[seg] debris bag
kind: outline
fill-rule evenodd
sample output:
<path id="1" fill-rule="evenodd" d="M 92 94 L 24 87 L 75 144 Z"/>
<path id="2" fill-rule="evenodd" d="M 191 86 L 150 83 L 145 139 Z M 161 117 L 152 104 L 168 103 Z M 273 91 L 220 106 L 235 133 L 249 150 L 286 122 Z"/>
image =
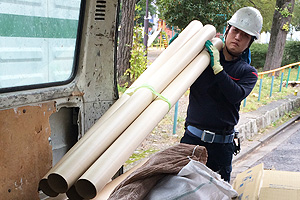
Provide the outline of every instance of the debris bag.
<path id="1" fill-rule="evenodd" d="M 221 179 L 220 175 L 210 169 L 205 165 L 199 162 L 191 160 L 177 175 L 169 175 L 163 179 L 154 187 L 152 189 L 145 198 L 145 200 L 180 200 L 189 200 L 193 199 L 202 200 L 226 200 L 231 199 L 239 195 L 232 187 L 229 183 Z"/>
<path id="2" fill-rule="evenodd" d="M 110 195 L 109 200 L 144 200 L 148 193 L 156 184 L 160 180 L 166 176 L 171 174 L 175 175 L 185 166 L 189 163 L 190 159 L 193 159 L 202 163 L 206 165 L 207 157 L 207 152 L 205 147 L 181 143 L 157 153 L 150 157 L 146 163 L 136 170 L 120 183 Z"/>

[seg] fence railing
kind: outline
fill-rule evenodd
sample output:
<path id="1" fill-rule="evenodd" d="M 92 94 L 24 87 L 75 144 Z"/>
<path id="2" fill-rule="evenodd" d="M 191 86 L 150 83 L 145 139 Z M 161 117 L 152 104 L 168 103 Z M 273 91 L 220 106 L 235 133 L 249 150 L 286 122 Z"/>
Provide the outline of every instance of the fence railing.
<path id="1" fill-rule="evenodd" d="M 288 75 L 286 81 L 286 89 L 288 86 L 288 84 L 290 80 L 291 70 L 294 66 L 298 65 L 298 69 L 296 79 L 295 81 L 298 81 L 299 77 L 300 69 L 300 62 L 296 62 L 296 63 L 289 64 L 282 67 L 267 71 L 257 73 L 259 78 L 260 76 L 259 87 L 258 101 L 260 101 L 262 88 L 264 75 L 268 75 L 270 74 L 272 75 L 272 79 L 271 81 L 269 97 L 272 97 L 273 90 L 274 84 L 274 79 L 277 72 L 281 72 L 280 76 L 281 76 L 279 88 L 279 92 L 281 92 L 283 84 L 284 74 L 285 69 L 289 69 L 288 71 Z M 246 99 L 244 99 L 243 107 L 244 106 L 245 108 L 246 104 Z"/>

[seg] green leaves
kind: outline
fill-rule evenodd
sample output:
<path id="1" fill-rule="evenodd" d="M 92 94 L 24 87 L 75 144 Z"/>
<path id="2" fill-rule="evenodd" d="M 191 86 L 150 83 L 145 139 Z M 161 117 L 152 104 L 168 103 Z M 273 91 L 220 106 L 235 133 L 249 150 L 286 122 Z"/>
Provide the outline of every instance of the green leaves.
<path id="1" fill-rule="evenodd" d="M 293 15 L 289 10 L 288 8 L 289 7 L 291 7 L 290 3 L 288 6 L 288 7 L 287 7 L 283 8 L 275 7 L 275 11 L 276 10 L 284 17 L 294 16 Z"/>
<path id="2" fill-rule="evenodd" d="M 146 70 L 147 66 L 147 58 L 144 51 L 145 49 L 145 47 L 142 42 L 142 36 L 143 28 L 138 26 L 136 26 L 134 27 L 133 40 L 133 44 L 131 52 L 130 67 L 125 71 L 125 75 L 129 76 L 130 77 L 130 81 L 131 83 L 129 85 L 133 82 Z"/>
<path id="3" fill-rule="evenodd" d="M 251 62 L 251 65 L 255 67 L 256 69 L 260 70 L 260 68 L 262 69 L 265 63 L 266 56 L 268 49 L 269 44 L 262 44 L 254 42 L 251 46 L 250 48 L 251 52 L 251 57 L 253 58 Z M 298 62 L 300 59 L 300 41 L 288 41 L 285 46 L 284 53 L 282 60 L 282 62 L 280 66 L 282 66 L 293 63 Z"/>
<path id="4" fill-rule="evenodd" d="M 206 0 L 157 0 L 157 4 L 160 15 L 160 18 L 165 19 L 167 23 L 172 26 L 177 26 L 181 29 L 185 28 L 191 21 L 196 19 L 200 21 L 204 24 L 211 24 L 215 26 L 219 31 L 223 31 L 224 25 L 225 27 L 227 21 L 233 14 L 235 10 L 237 10 L 239 4 L 234 0 L 228 0 L 224 1 L 220 0 L 214 0 L 210 1 Z"/>

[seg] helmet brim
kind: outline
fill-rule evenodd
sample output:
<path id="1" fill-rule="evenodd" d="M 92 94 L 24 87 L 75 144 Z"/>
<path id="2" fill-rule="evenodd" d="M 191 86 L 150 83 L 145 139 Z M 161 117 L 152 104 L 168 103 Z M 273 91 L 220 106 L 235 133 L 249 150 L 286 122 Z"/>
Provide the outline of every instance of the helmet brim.
<path id="1" fill-rule="evenodd" d="M 250 35 L 255 37 L 255 39 L 258 39 L 260 34 L 253 32 L 252 32 L 248 30 L 236 23 L 228 21 L 228 24 L 237 28 Z"/>

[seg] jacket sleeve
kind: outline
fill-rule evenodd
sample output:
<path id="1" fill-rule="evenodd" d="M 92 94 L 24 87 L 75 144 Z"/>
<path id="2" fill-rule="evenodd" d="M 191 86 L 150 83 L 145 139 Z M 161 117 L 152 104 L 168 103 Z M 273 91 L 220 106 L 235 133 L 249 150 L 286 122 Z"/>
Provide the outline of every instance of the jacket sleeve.
<path id="1" fill-rule="evenodd" d="M 239 103 L 248 96 L 254 87 L 256 83 L 258 78 L 257 71 L 253 68 L 252 70 L 248 70 L 244 72 L 241 78 L 235 80 L 231 77 L 223 70 L 219 73 L 216 75 L 217 83 L 219 86 L 222 92 L 228 101 L 233 104 Z"/>

